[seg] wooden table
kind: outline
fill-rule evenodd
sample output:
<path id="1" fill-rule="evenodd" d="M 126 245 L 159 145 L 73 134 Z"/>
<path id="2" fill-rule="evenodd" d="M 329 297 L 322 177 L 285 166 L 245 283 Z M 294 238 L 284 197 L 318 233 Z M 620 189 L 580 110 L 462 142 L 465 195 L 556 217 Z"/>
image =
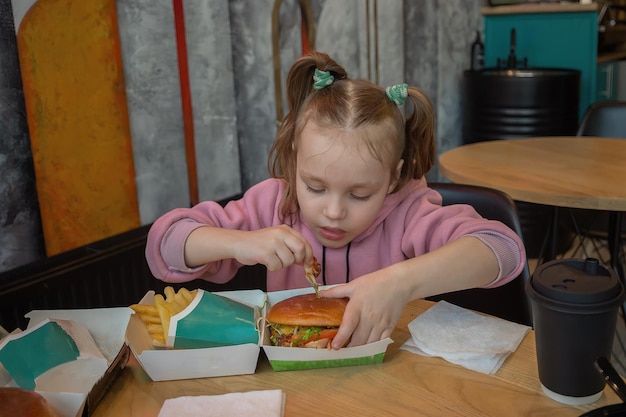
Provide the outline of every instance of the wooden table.
<path id="1" fill-rule="evenodd" d="M 410 336 L 406 325 L 434 303 L 420 300 L 408 304 L 392 336 L 394 342 L 388 349 L 383 364 L 311 370 L 274 372 L 265 357 L 261 355 L 256 373 L 248 375 L 173 381 L 152 382 L 138 364 L 132 359 L 91 416 L 96 417 L 156 417 L 165 399 L 188 395 L 210 395 L 268 389 L 281 389 L 287 394 L 285 417 L 390 416 L 495 416 L 500 417 L 530 415 L 561 416 L 578 416 L 585 411 L 604 405 L 622 402 L 607 386 L 602 397 L 594 404 L 576 407 L 564 405 L 554 401 L 542 393 L 537 374 L 534 332 L 529 332 L 515 353 L 511 355 L 495 375 L 478 373 L 434 357 L 425 357 L 398 349 Z"/>
<path id="2" fill-rule="evenodd" d="M 538 137 L 480 142 L 458 147 L 443 153 L 439 160 L 442 175 L 455 182 L 484 186 L 504 191 L 515 200 L 558 207 L 580 208 L 611 211 L 610 243 L 612 266 L 623 276 L 618 260 L 619 234 L 621 230 L 621 212 L 626 210 L 626 140 L 594 137 Z M 553 231 L 557 227 L 553 221 Z"/>

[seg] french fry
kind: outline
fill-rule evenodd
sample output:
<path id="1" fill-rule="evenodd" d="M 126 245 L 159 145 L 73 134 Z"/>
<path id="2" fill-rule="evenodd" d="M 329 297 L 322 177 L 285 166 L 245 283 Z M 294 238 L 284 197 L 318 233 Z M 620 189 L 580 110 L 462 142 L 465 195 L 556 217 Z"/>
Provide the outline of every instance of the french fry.
<path id="1" fill-rule="evenodd" d="M 189 303 L 188 303 L 180 292 L 176 294 L 175 294 L 169 299 L 166 301 L 173 303 L 173 305 L 177 308 L 178 312 L 179 312 L 183 310 L 187 307 Z"/>
<path id="2" fill-rule="evenodd" d="M 148 332 L 152 335 L 156 334 L 163 333 L 163 328 L 161 324 L 160 323 L 156 324 L 151 323 L 146 325 Z"/>
<path id="3" fill-rule="evenodd" d="M 179 291 L 179 295 L 180 293 L 184 298 L 188 305 L 189 304 L 190 304 L 195 297 L 197 293 L 197 290 L 190 291 L 185 288 L 181 288 Z"/>
<path id="4" fill-rule="evenodd" d="M 165 287 L 164 292 L 165 299 L 169 301 L 170 300 L 174 298 L 175 294 L 176 294 L 174 289 L 170 286 L 166 286 L 168 287 Z"/>
<path id="5" fill-rule="evenodd" d="M 153 336 L 152 334 L 153 340 L 153 345 L 157 347 L 166 347 L 166 342 L 165 338 L 163 334 L 154 334 Z"/>
<path id="6" fill-rule="evenodd" d="M 146 314 L 138 313 L 140 319 L 147 325 L 152 324 L 156 324 L 161 325 L 161 321 L 157 311 L 156 310 L 156 306 L 155 309 L 154 314 Z"/>
<path id="7" fill-rule="evenodd" d="M 139 314 L 152 315 L 158 315 L 156 308 L 154 305 L 139 304 L 134 304 L 129 307 L 132 309 L 137 313 Z"/>
<path id="8" fill-rule="evenodd" d="M 305 277 L 313 287 L 316 294 L 318 298 L 320 297 L 319 292 L 319 286 L 316 279 L 319 275 L 321 271 L 321 265 L 317 262 L 317 258 L 313 257 L 310 263 L 304 266 L 305 273 Z"/>
<path id="9" fill-rule="evenodd" d="M 134 304 L 130 306 L 146 326 L 148 333 L 152 336 L 154 346 L 165 347 L 166 340 L 170 325 L 171 317 L 182 311 L 190 304 L 197 294 L 197 290 L 190 291 L 182 287 L 177 293 L 171 286 L 167 286 L 164 290 L 164 295 L 156 294 L 154 298 L 155 305 L 138 304 Z"/>
<path id="10" fill-rule="evenodd" d="M 168 308 L 167 308 L 165 300 L 161 294 L 157 294 L 154 299 L 156 307 L 160 317 L 164 335 L 168 334 L 170 322 L 171 314 Z"/>

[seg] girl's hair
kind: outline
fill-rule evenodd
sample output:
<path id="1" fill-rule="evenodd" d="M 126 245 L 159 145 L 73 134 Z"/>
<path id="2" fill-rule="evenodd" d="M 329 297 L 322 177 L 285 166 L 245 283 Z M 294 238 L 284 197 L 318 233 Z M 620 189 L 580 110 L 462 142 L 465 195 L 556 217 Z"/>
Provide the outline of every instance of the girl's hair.
<path id="1" fill-rule="evenodd" d="M 298 140 L 306 124 L 310 121 L 321 127 L 348 130 L 362 129 L 364 143 L 374 157 L 391 170 L 392 178 L 396 177 L 397 161 L 404 160 L 394 193 L 412 180 L 422 178 L 433 166 L 436 152 L 434 134 L 435 124 L 433 108 L 427 96 L 417 88 L 409 87 L 407 99 L 411 102 L 411 110 L 405 119 L 400 108 L 387 95 L 383 88 L 366 80 L 353 80 L 348 78 L 345 69 L 324 53 L 312 52 L 295 61 L 288 74 L 286 88 L 289 111 L 279 127 L 276 139 L 269 153 L 268 167 L 272 177 L 283 179 L 287 185 L 280 207 L 280 214 L 284 219 L 293 215 L 299 210 L 296 195 L 296 157 L 298 149 Z M 322 71 L 328 71 L 334 78 L 333 83 L 318 90 L 313 88 L 313 76 L 316 68 Z M 376 134 L 367 134 L 372 128 Z"/>

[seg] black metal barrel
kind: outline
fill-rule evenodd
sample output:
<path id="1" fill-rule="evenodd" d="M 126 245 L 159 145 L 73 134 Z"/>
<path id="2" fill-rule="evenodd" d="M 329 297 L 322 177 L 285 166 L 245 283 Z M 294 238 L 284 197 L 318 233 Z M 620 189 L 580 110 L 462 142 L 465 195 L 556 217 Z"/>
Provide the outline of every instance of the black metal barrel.
<path id="1" fill-rule="evenodd" d="M 464 105 L 463 142 L 468 143 L 490 140 L 537 136 L 545 136 L 574 135 L 577 129 L 580 91 L 580 71 L 568 69 L 546 68 L 526 69 L 488 69 L 464 72 Z"/>
<path id="2" fill-rule="evenodd" d="M 465 70 L 463 81 L 463 143 L 467 144 L 482 141 L 543 136 L 568 136 L 575 135 L 578 127 L 578 121 L 580 90 L 580 71 L 571 69 L 549 68 L 519 68 L 505 69 L 487 68 L 477 71 Z M 516 201 L 526 248 L 529 257 L 538 257 L 541 253 L 545 233 L 549 226 L 551 207 Z M 556 253 L 561 253 L 569 247 L 568 226 L 561 226 L 559 232 Z"/>

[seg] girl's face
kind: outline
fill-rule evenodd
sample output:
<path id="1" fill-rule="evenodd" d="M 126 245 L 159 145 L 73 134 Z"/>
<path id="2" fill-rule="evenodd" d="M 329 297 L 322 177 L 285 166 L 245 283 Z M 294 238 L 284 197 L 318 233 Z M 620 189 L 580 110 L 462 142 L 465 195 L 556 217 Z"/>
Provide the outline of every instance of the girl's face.
<path id="1" fill-rule="evenodd" d="M 330 248 L 338 248 L 344 246 L 368 228 L 377 216 L 385 198 L 394 188 L 396 179 L 391 177 L 391 169 L 373 157 L 357 131 L 321 128 L 309 121 L 302 131 L 297 154 L 296 181 L 296 195 L 304 221 L 323 245 Z M 396 175 L 400 174 L 401 161 L 396 168 Z"/>

